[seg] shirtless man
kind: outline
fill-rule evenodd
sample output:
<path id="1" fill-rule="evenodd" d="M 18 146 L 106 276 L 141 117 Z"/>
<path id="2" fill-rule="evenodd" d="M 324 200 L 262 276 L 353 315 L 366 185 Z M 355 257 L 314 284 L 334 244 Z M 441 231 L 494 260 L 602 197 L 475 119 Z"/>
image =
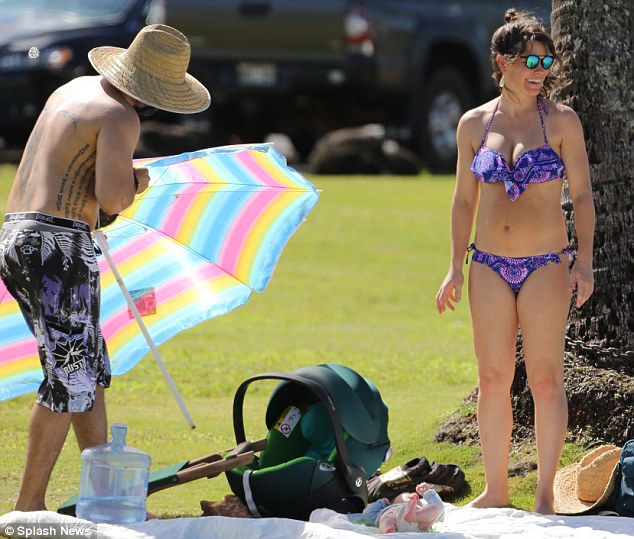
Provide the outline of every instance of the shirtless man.
<path id="1" fill-rule="evenodd" d="M 31 414 L 25 470 L 15 509 L 22 511 L 45 510 L 45 496 L 51 473 L 72 423 L 80 449 L 107 443 L 107 425 L 104 390 L 110 384 L 110 365 L 99 323 L 100 293 L 99 272 L 90 232 L 97 224 L 100 207 L 106 214 L 117 214 L 130 205 L 136 194 L 147 188 L 149 177 L 146 168 L 133 169 L 132 157 L 140 135 L 140 116 L 153 109 L 184 113 L 200 112 L 209 106 L 210 96 L 204 86 L 186 72 L 189 64 L 190 46 L 184 35 L 172 28 L 162 25 L 152 25 L 141 30 L 129 48 L 100 47 L 90 51 L 89 58 L 99 75 L 77 78 L 61 87 L 50 96 L 30 136 L 7 202 L 5 221 L 0 232 L 0 274 L 8 289 L 18 301 L 27 322 L 36 337 L 44 378 Z"/>

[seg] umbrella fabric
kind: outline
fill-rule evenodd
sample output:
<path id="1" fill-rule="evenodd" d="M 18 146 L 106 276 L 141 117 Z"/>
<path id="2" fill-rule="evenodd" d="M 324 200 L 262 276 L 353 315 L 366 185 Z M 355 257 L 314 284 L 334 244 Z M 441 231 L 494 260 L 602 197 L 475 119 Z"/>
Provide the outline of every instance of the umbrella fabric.
<path id="1" fill-rule="evenodd" d="M 269 144 L 219 147 L 165 158 L 138 160 L 134 165 L 147 167 L 151 177 L 150 186 L 111 224 L 103 230 L 108 242 L 110 254 L 155 344 L 159 345 L 178 333 L 210 318 L 224 314 L 247 302 L 253 290 L 260 292 L 266 287 L 285 244 L 317 202 L 318 194 L 313 185 L 295 170 L 287 166 L 284 157 Z M 37 389 L 43 379 L 35 342 L 15 302 L 0 280 L 0 400 L 5 400 Z M 102 286 L 101 324 L 108 346 L 113 374 L 120 375 L 128 371 L 148 352 L 149 348 L 104 257 L 98 256 Z"/>

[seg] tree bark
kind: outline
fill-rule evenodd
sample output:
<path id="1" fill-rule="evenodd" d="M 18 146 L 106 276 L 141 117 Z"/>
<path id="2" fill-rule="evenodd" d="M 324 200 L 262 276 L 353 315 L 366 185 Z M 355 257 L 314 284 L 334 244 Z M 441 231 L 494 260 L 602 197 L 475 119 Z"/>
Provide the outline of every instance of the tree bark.
<path id="1" fill-rule="evenodd" d="M 596 224 L 594 253 L 595 291 L 588 302 L 578 309 L 572 306 L 567 335 L 567 350 L 565 356 L 565 379 L 569 408 L 568 429 L 578 437 L 599 439 L 621 445 L 634 435 L 634 377 L 634 211 L 632 204 L 634 185 L 634 71 L 632 51 L 634 47 L 634 11 L 629 0 L 553 0 L 551 19 L 552 33 L 561 61 L 564 86 L 553 98 L 572 107 L 580 118 L 584 131 L 596 212 Z M 516 375 L 512 390 L 518 434 L 529 432 L 533 419 L 533 406 L 527 386 L 522 349 L 519 342 L 516 360 Z M 562 203 L 570 238 L 575 241 L 574 210 L 565 188 Z"/>
<path id="2" fill-rule="evenodd" d="M 572 309 L 568 332 L 570 339 L 618 349 L 624 352 L 634 350 L 634 214 L 632 195 L 634 188 L 634 60 L 632 52 L 634 48 L 634 11 L 631 0 L 554 0 L 551 21 L 553 38 L 563 61 L 563 77 L 567 84 L 554 98 L 567 104 L 577 112 L 584 129 L 597 217 L 594 254 L 595 276 L 595 293 L 581 309 Z M 575 214 L 566 193 L 563 204 L 570 235 L 574 238 L 573 222 Z"/>

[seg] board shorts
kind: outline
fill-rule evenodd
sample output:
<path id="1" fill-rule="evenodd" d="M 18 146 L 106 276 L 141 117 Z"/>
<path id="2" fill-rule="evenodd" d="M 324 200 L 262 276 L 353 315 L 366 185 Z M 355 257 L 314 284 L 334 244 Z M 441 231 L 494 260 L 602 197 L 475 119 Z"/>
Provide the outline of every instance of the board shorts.
<path id="1" fill-rule="evenodd" d="M 86 412 L 92 409 L 95 398 L 96 385 L 109 388 L 111 375 L 109 357 L 99 324 L 100 304 L 100 275 L 89 227 L 86 223 L 35 212 L 7 214 L 0 233 L 0 275 L 8 290 L 17 301 L 31 331 L 36 338 L 44 379 L 38 390 L 36 402 L 56 412 Z"/>

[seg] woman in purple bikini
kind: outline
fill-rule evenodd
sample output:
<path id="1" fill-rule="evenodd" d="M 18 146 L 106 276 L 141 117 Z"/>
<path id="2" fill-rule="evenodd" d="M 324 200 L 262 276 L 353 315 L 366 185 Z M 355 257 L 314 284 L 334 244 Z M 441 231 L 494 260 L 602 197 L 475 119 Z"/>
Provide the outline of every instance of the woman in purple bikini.
<path id="1" fill-rule="evenodd" d="M 553 41 L 539 21 L 529 14 L 512 9 L 505 13 L 505 24 L 494 33 L 490 47 L 494 78 L 501 90 L 499 97 L 464 114 L 457 128 L 458 156 L 456 182 L 451 211 L 451 265 L 436 297 L 437 311 L 454 310 L 462 295 L 464 260 L 472 252 L 468 289 L 479 378 L 478 421 L 486 479 L 486 489 L 469 504 L 475 507 L 500 507 L 509 505 L 508 466 L 512 421 L 510 390 L 514 374 L 517 330 L 521 328 L 528 381 L 534 401 L 538 470 L 534 510 L 545 515 L 554 513 L 553 483 L 567 429 L 567 399 L 564 386 L 563 363 L 566 328 L 572 290 L 577 289 L 576 307 L 580 307 L 593 293 L 592 253 L 595 216 L 583 132 L 577 115 L 568 107 L 547 99 L 557 79 L 551 68 L 556 59 Z M 567 182 L 574 209 L 577 252 L 570 247 L 561 206 L 561 197 L 564 178 Z M 470 243 L 474 219 L 476 226 L 475 242 Z M 569 271 L 569 260 L 574 256 L 576 261 Z"/>

